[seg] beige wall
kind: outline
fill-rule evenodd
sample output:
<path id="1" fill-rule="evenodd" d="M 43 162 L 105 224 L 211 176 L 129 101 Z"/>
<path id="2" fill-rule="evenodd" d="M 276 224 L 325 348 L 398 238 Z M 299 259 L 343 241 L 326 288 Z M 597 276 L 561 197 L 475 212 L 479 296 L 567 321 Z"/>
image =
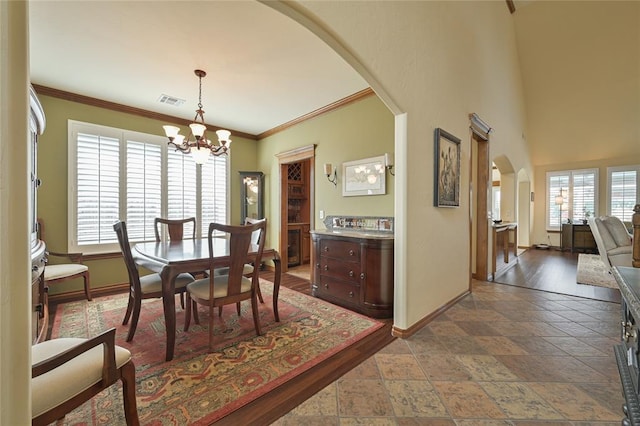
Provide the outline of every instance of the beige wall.
<path id="1" fill-rule="evenodd" d="M 512 19 L 503 2 L 299 2 L 305 9 L 295 10 L 319 24 L 319 30 L 330 27 L 332 33 L 327 37 L 353 66 L 360 71 L 395 114 L 406 113 L 406 134 L 396 134 L 396 187 L 396 223 L 403 227 L 396 235 L 396 271 L 396 309 L 393 323 L 400 328 L 409 327 L 465 291 L 469 285 L 469 195 L 470 150 L 468 113 L 475 112 L 495 129 L 491 138 L 491 158 L 506 154 L 515 169 L 532 170 L 523 136 L 525 132 L 524 102 Z M 462 139 L 462 180 L 460 209 L 433 208 L 433 130 L 440 127 Z"/>
<path id="2" fill-rule="evenodd" d="M 626 155 L 639 155 L 640 149 L 640 1 L 537 1 L 519 10 L 514 16 L 521 66 L 524 78 L 529 131 L 527 135 L 533 163 L 539 166 L 564 163 L 594 161 Z M 540 193 L 542 188 L 536 186 L 535 192 Z"/>
<path id="3" fill-rule="evenodd" d="M 26 172 L 29 168 L 28 99 L 28 35 L 27 28 L 28 4 L 24 2 L 9 2 L 1 1 L 0 6 L 0 94 L 0 189 L 0 288 L 0 425 L 30 425 L 31 402 L 30 391 L 31 365 L 31 307 L 30 232 L 29 197 L 30 175 Z"/>

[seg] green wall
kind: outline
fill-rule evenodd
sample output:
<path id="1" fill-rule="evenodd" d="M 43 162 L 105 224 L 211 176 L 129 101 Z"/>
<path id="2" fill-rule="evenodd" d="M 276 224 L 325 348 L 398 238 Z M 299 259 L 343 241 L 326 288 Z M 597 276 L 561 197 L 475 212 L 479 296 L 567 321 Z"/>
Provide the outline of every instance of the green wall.
<path id="1" fill-rule="evenodd" d="M 322 227 L 317 211 L 322 208 L 328 216 L 337 214 L 394 216 L 394 177 L 387 174 L 387 195 L 356 197 L 342 197 L 341 163 L 381 155 L 386 152 L 393 153 L 394 117 L 376 96 L 370 96 L 361 100 L 302 123 L 257 142 L 232 135 L 231 158 L 231 223 L 240 223 L 240 186 L 239 171 L 261 171 L 265 173 L 265 212 L 271 224 L 267 243 L 277 247 L 280 220 L 277 153 L 312 144 L 316 145 L 315 203 L 316 207 L 316 228 Z M 46 96 L 39 96 L 46 115 L 47 125 L 38 148 L 38 174 L 43 183 L 38 193 L 38 216 L 45 222 L 46 242 L 52 251 L 67 251 L 67 120 L 71 119 L 129 130 L 162 135 L 162 122 L 141 117 Z M 128 280 L 122 258 L 87 261 L 90 270 L 92 288 L 124 283 Z M 328 182 L 321 166 L 327 161 L 338 167 L 338 188 Z M 81 279 L 74 282 L 58 284 L 51 290 L 51 294 L 82 290 Z"/>
<path id="2" fill-rule="evenodd" d="M 394 177 L 387 172 L 386 177 L 386 195 L 342 197 L 342 163 L 382 155 L 394 152 L 394 116 L 377 96 L 373 95 L 302 123 L 260 141 L 258 148 L 258 168 L 266 174 L 265 185 L 267 189 L 265 211 L 270 224 L 280 224 L 279 172 L 278 161 L 275 155 L 289 150 L 315 144 L 315 228 L 320 229 L 325 228 L 318 214 L 321 209 L 328 215 L 394 216 Z M 337 187 L 327 180 L 323 167 L 324 163 L 331 163 L 338 171 L 338 183 Z M 279 228 L 271 226 L 269 232 L 270 241 L 275 242 L 279 241 Z"/>
<path id="3" fill-rule="evenodd" d="M 164 135 L 162 125 L 167 123 L 138 116 L 64 100 L 52 97 L 39 95 L 46 117 L 46 127 L 38 145 L 38 175 L 42 182 L 38 195 L 38 217 L 44 222 L 46 243 L 51 251 L 67 252 L 67 198 L 68 178 L 67 174 L 68 152 L 68 139 L 67 120 L 74 120 L 151 134 Z M 255 170 L 257 162 L 256 141 L 232 135 L 231 154 L 231 182 L 230 197 L 231 209 L 230 214 L 231 222 L 236 224 L 240 223 L 240 184 L 239 171 Z M 128 282 L 127 273 L 121 258 L 84 262 L 89 266 L 92 288 Z M 54 285 L 50 294 L 79 290 L 83 289 L 81 280 Z M 60 262 L 61 259 L 51 257 L 50 262 Z"/>

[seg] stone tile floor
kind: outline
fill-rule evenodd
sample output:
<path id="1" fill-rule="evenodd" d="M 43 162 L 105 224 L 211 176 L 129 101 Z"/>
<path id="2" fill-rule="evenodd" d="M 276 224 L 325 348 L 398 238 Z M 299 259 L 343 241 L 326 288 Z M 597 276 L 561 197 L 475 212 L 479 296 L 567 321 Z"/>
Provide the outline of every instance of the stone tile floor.
<path id="1" fill-rule="evenodd" d="M 279 426 L 300 425 L 471 425 L 478 426 L 501 425 L 529 426 L 536 425 L 620 425 L 623 399 L 613 348 L 619 341 L 620 304 L 612 303 L 492 283 L 474 282 L 473 292 L 408 339 L 398 339 L 274 423 Z"/>

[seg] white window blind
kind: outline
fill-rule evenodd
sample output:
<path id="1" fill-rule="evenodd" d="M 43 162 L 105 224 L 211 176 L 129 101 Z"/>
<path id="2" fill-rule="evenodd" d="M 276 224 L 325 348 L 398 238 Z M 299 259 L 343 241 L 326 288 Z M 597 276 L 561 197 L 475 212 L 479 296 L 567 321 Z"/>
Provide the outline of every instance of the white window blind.
<path id="1" fill-rule="evenodd" d="M 598 195 L 598 173 L 597 169 L 577 170 L 553 172 L 547 172 L 546 223 L 547 230 L 560 230 L 561 224 L 570 221 L 576 223 L 596 214 L 596 210 Z"/>
<path id="2" fill-rule="evenodd" d="M 640 202 L 640 166 L 624 166 L 626 167 L 607 168 L 608 178 L 608 214 L 619 218 L 624 221 L 630 221 L 633 214 L 633 207 Z"/>
<path id="3" fill-rule="evenodd" d="M 228 223 L 228 156 L 212 157 L 201 168 L 196 165 L 191 156 L 167 148 L 166 139 L 160 136 L 144 134 L 69 120 L 69 179 L 71 183 L 69 197 L 69 250 L 90 253 L 118 251 L 117 239 L 112 227 L 115 221 L 121 219 L 126 220 L 130 241 L 134 242 L 155 240 L 154 219 L 158 217 L 175 218 L 195 217 L 198 224 L 197 237 L 205 237 L 210 222 Z M 191 235 L 191 229 L 185 229 L 185 238 Z"/>
<path id="4" fill-rule="evenodd" d="M 155 239 L 154 222 L 155 217 L 162 217 L 162 161 L 161 148 L 158 144 L 131 141 L 127 141 L 126 182 L 126 203 L 127 209 L 126 216 L 127 228 L 130 241 L 142 241 Z"/>
<path id="5" fill-rule="evenodd" d="M 76 132 L 77 146 L 77 157 L 75 162 L 77 174 L 71 182 L 75 181 L 77 222 L 75 227 L 77 231 L 74 240 L 79 245 L 107 243 L 116 241 L 112 225 L 119 215 L 119 199 L 120 193 L 119 182 L 119 138 Z"/>

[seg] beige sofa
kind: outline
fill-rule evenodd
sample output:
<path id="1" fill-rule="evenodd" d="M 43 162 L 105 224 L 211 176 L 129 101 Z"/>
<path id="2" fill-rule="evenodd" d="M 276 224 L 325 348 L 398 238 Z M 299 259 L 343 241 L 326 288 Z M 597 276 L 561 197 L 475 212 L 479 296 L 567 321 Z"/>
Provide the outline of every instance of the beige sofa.
<path id="1" fill-rule="evenodd" d="M 612 216 L 602 216 L 595 218 L 589 218 L 589 224 L 603 262 L 607 267 L 616 266 L 632 266 L 632 238 L 624 224 L 619 218 Z"/>

